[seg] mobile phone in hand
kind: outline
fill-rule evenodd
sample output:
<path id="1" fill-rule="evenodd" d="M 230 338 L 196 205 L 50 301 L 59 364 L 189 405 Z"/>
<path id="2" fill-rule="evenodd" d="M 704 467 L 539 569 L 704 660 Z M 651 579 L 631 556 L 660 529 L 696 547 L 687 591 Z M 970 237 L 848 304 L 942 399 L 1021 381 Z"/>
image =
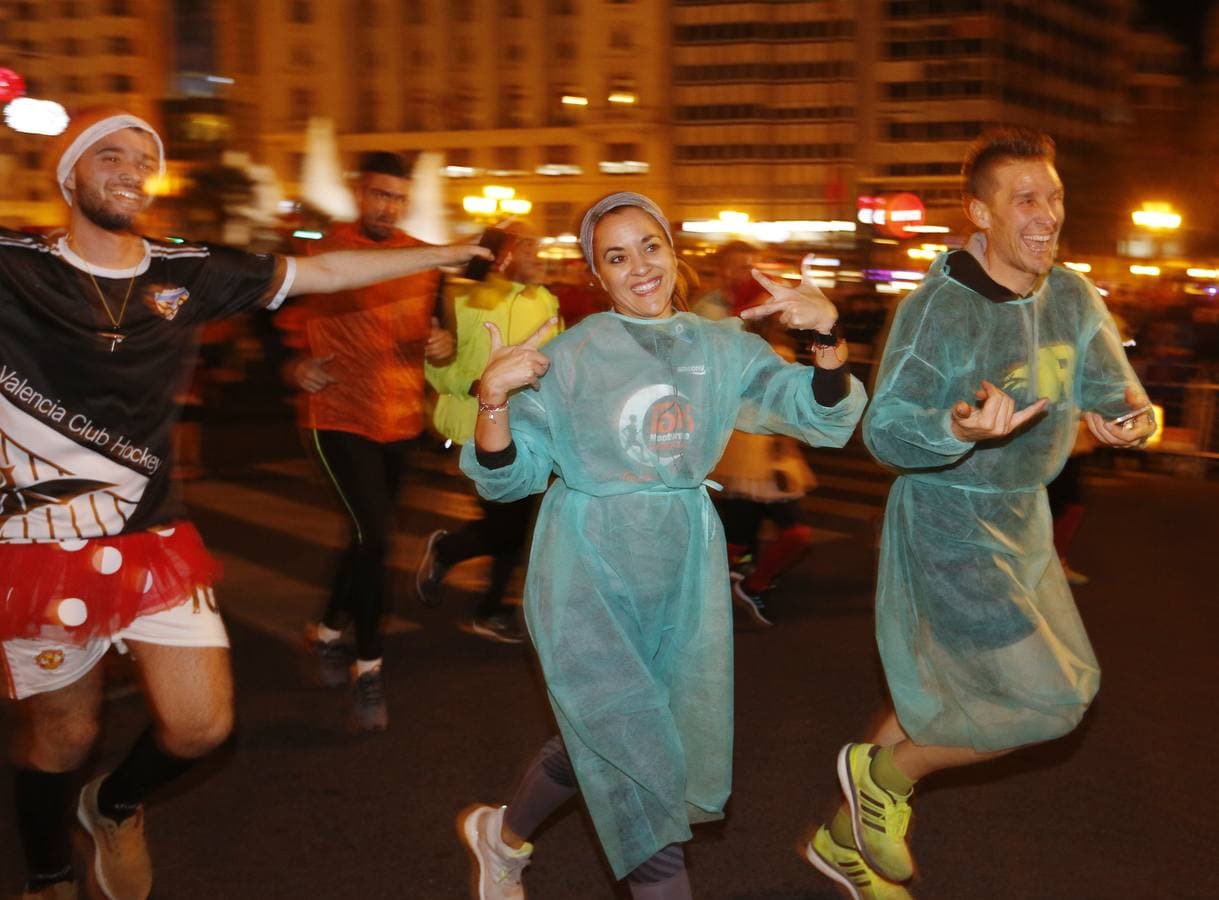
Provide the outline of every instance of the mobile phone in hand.
<path id="1" fill-rule="evenodd" d="M 498 260 L 508 243 L 509 236 L 508 232 L 494 228 L 488 228 L 480 238 L 479 245 L 490 250 L 495 258 L 491 260 L 475 257 L 469 261 L 463 274 L 466 278 L 477 281 L 484 281 L 493 264 Z"/>
<path id="2" fill-rule="evenodd" d="M 1147 405 L 1117 417 L 1112 420 L 1111 424 L 1126 429 L 1133 429 L 1139 424 L 1137 420 L 1141 417 L 1146 416 L 1149 424 L 1155 425 L 1155 415 L 1153 405 Z"/>

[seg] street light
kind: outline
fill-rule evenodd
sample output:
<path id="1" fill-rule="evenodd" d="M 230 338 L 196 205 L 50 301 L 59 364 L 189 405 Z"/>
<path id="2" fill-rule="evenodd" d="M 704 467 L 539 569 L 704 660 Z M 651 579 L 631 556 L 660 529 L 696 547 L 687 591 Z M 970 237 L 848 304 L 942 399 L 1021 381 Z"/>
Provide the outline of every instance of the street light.
<path id="1" fill-rule="evenodd" d="M 1144 202 L 1139 210 L 1132 211 L 1131 216 L 1132 222 L 1137 226 L 1155 231 L 1174 231 L 1181 227 L 1182 216 L 1172 208 L 1171 204 L 1160 202 Z"/>
<path id="2" fill-rule="evenodd" d="M 506 216 L 527 216 L 533 207 L 531 201 L 516 196 L 514 188 L 498 185 L 483 186 L 481 195 L 466 195 L 462 201 L 463 209 L 477 219 L 486 219 L 495 220 Z"/>

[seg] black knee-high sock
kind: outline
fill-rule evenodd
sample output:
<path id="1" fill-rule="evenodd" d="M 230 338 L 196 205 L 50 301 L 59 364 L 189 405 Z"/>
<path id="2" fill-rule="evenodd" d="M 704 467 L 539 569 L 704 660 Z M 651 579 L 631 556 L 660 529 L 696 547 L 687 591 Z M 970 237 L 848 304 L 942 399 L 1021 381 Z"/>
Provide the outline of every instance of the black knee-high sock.
<path id="1" fill-rule="evenodd" d="M 56 882 L 71 880 L 71 850 L 68 823 L 73 795 L 78 786 L 77 772 L 51 773 L 16 767 L 14 774 L 14 795 L 18 829 L 23 843 L 30 888 L 37 889 Z"/>
<path id="2" fill-rule="evenodd" d="M 505 812 L 505 825 L 521 838 L 527 839 L 545 819 L 579 791 L 574 772 L 561 739 L 556 736 L 547 741 L 529 766 Z"/>
<path id="3" fill-rule="evenodd" d="M 98 807 L 103 814 L 119 823 L 134 814 L 149 793 L 183 775 L 193 767 L 197 760 L 178 757 L 168 753 L 158 746 L 153 731 L 150 727 L 141 735 L 122 762 L 101 784 L 98 796 Z"/>

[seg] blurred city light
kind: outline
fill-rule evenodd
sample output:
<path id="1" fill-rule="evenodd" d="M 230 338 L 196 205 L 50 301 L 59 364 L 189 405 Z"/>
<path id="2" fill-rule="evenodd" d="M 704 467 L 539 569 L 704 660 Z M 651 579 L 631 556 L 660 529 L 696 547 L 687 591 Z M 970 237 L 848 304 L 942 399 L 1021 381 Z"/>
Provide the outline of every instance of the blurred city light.
<path id="1" fill-rule="evenodd" d="M 766 243 L 781 243 L 789 240 L 812 239 L 828 233 L 849 233 L 857 231 L 855 223 L 841 220 L 784 220 L 757 222 L 750 221 L 735 225 L 731 225 L 718 218 L 702 220 L 686 220 L 681 223 L 681 231 L 691 234 L 716 235 L 738 235 Z"/>
<path id="2" fill-rule="evenodd" d="M 906 237 L 925 225 L 926 210 L 921 198 L 909 191 L 873 196 L 860 196 L 857 200 L 857 218 L 860 223 L 871 225 L 880 232 L 896 237 Z"/>
<path id="3" fill-rule="evenodd" d="M 496 208 L 496 201 L 492 198 L 474 195 L 468 195 L 462 198 L 463 209 L 467 212 L 473 215 L 494 215 Z"/>
<path id="4" fill-rule="evenodd" d="M 589 103 L 588 98 L 584 96 L 574 95 L 563 95 L 560 102 L 565 105 L 586 107 Z"/>
<path id="5" fill-rule="evenodd" d="M 1140 227 L 1156 230 L 1176 230 L 1181 226 L 1182 216 L 1173 210 L 1170 204 L 1157 202 L 1144 202 L 1140 210 L 1136 210 L 1131 213 L 1131 217 L 1134 224 Z"/>
<path id="6" fill-rule="evenodd" d="M 1189 268 L 1185 271 L 1188 277 L 1209 280 L 1213 280 L 1219 278 L 1219 270 L 1204 268 Z"/>
<path id="7" fill-rule="evenodd" d="M 182 185 L 180 179 L 174 177 L 170 172 L 166 171 L 148 177 L 144 183 L 144 191 L 151 196 L 158 197 L 172 196 L 180 193 Z"/>
<path id="8" fill-rule="evenodd" d="M 1068 261 L 1063 263 L 1064 267 L 1080 273 L 1089 273 L 1092 271 L 1092 267 L 1089 263 L 1073 262 Z"/>
<path id="9" fill-rule="evenodd" d="M 499 203 L 501 209 L 505 212 L 513 215 L 524 216 L 528 215 L 532 208 L 532 202 L 526 199 L 513 197 L 502 199 Z"/>
<path id="10" fill-rule="evenodd" d="M 293 231 L 292 236 L 295 238 L 310 240 L 320 240 L 323 236 L 322 232 L 314 230 L 302 229 Z"/>
<path id="11" fill-rule="evenodd" d="M 640 174 L 648 172 L 650 168 L 648 162 L 633 160 L 621 160 L 619 161 L 601 161 L 599 164 L 599 169 L 602 173 L 609 174 Z"/>
<path id="12" fill-rule="evenodd" d="M 544 176 L 577 176 L 583 173 L 582 167 L 570 164 L 560 164 L 550 163 L 538 166 L 535 170 L 536 174 Z"/>
<path id="13" fill-rule="evenodd" d="M 23 133 L 53 136 L 62 133 L 69 125 L 69 117 L 63 106 L 56 102 L 48 100 L 39 100 L 28 97 L 19 97 L 6 105 L 4 109 L 5 123 L 14 130 Z"/>
<path id="14" fill-rule="evenodd" d="M 1159 445 L 1163 439 L 1164 421 L 1164 406 L 1152 403 L 1152 408 L 1155 420 L 1155 430 L 1148 438 L 1145 446 L 1150 447 L 1155 447 Z"/>
<path id="15" fill-rule="evenodd" d="M 499 185 L 488 185 L 483 187 L 481 195 L 468 195 L 462 198 L 462 206 L 465 211 L 476 218 L 495 219 L 504 214 L 515 216 L 526 216 L 532 209 L 532 201 L 516 196 L 515 188 Z"/>
<path id="16" fill-rule="evenodd" d="M 613 92 L 607 98 L 610 103 L 629 105 L 637 102 L 637 98 L 634 93 L 626 92 Z"/>
<path id="17" fill-rule="evenodd" d="M 920 281 L 925 277 L 925 273 L 916 271 L 881 269 L 866 269 L 863 274 L 868 281 L 890 282 L 905 281 Z"/>
<path id="18" fill-rule="evenodd" d="M 1129 266 L 1129 272 L 1134 275 L 1150 277 L 1158 277 L 1161 273 L 1161 268 L 1157 266 L 1136 264 Z"/>
<path id="19" fill-rule="evenodd" d="M 7 103 L 26 95 L 26 84 L 23 76 L 11 68 L 0 67 L 0 103 Z"/>
<path id="20" fill-rule="evenodd" d="M 907 255 L 909 258 L 928 261 L 933 260 L 941 253 L 947 252 L 948 248 L 947 245 L 939 244 L 922 244 L 920 247 L 907 249 Z"/>

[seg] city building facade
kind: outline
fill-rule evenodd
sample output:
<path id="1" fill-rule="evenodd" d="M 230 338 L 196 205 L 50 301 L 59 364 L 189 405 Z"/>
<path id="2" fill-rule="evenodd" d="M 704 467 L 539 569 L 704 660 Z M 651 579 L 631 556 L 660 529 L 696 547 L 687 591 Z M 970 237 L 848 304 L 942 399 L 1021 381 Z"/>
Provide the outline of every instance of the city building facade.
<path id="1" fill-rule="evenodd" d="M 163 38 L 169 23 L 166 0 L 23 0 L 0 3 L 0 64 L 19 72 L 25 78 L 28 96 L 54 100 L 68 109 L 104 105 L 123 107 L 154 122 L 159 120 L 159 100 L 166 92 L 165 74 L 170 64 L 168 43 Z M 51 169 L 43 158 L 54 140 L 49 136 L 20 133 L 0 125 L 0 221 L 49 226 L 64 219 L 62 203 Z"/>

